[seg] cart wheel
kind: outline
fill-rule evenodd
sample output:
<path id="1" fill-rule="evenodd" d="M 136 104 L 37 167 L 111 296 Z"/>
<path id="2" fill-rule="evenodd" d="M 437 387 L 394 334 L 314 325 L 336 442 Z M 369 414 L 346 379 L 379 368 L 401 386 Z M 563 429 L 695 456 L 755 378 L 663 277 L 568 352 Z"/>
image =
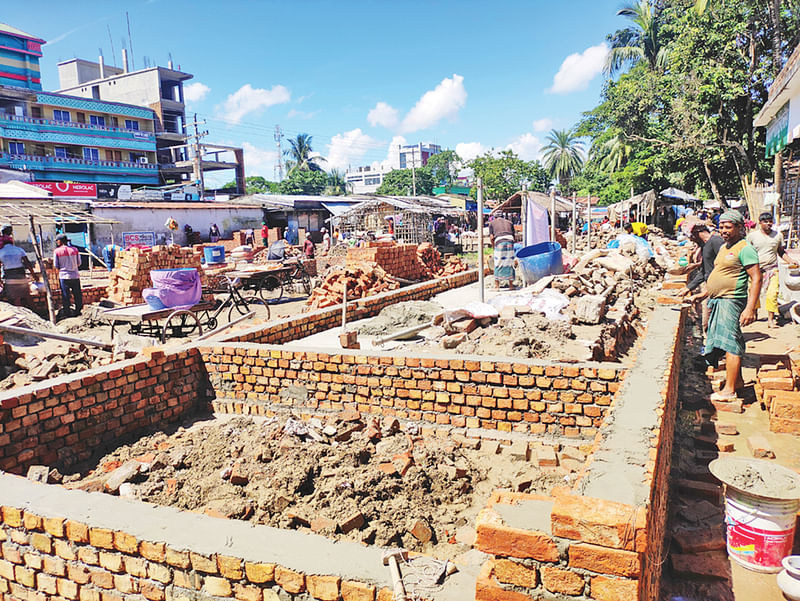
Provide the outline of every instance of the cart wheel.
<path id="1" fill-rule="evenodd" d="M 308 274 L 303 270 L 302 275 L 302 279 L 301 281 L 306 295 L 310 295 L 312 288 L 311 284 L 311 280 Z"/>
<path id="2" fill-rule="evenodd" d="M 174 337 L 187 337 L 199 329 L 199 334 L 202 334 L 202 327 L 196 314 L 188 310 L 179 310 L 172 313 L 165 322 L 162 328 L 161 340 L 162 344 L 166 342 L 167 338 Z"/>
<path id="3" fill-rule="evenodd" d="M 265 321 L 270 320 L 270 311 L 269 304 L 264 300 L 258 297 L 254 294 L 243 295 L 242 302 L 235 304 L 229 309 L 228 316 L 229 322 L 234 320 L 252 311 L 254 314 L 253 319 L 257 319 Z"/>
<path id="4" fill-rule="evenodd" d="M 268 302 L 276 302 L 283 296 L 283 286 L 280 280 L 274 276 L 267 276 L 262 282 L 259 290 L 259 294 L 262 299 Z"/>
<path id="5" fill-rule="evenodd" d="M 206 327 L 208 330 L 212 330 L 216 329 L 218 325 L 218 320 L 214 317 L 209 317 L 206 323 Z"/>

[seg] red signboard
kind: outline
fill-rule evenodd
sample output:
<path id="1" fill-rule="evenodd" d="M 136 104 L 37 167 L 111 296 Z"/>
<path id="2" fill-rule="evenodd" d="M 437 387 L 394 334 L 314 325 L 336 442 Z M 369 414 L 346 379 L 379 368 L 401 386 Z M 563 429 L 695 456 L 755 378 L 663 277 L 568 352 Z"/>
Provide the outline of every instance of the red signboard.
<path id="1" fill-rule="evenodd" d="M 30 182 L 30 184 L 50 192 L 55 197 L 63 196 L 72 197 L 89 197 L 96 198 L 97 194 L 97 189 L 96 184 L 90 183 L 45 182 Z"/>

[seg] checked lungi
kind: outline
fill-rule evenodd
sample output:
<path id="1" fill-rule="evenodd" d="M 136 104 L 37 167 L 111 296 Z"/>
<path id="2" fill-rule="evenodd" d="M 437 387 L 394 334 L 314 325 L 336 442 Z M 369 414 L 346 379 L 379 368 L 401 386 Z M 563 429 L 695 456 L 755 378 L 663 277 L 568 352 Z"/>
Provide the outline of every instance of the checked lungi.
<path id="1" fill-rule="evenodd" d="M 745 352 L 745 342 L 739 321 L 740 317 L 746 306 L 747 298 L 715 298 L 708 300 L 710 315 L 705 350 L 706 356 L 717 355 L 722 351 L 741 357 Z"/>
<path id="2" fill-rule="evenodd" d="M 505 282 L 512 284 L 515 278 L 514 262 L 515 258 L 513 241 L 509 239 L 497 241 L 494 246 L 494 276 L 496 283 Z"/>

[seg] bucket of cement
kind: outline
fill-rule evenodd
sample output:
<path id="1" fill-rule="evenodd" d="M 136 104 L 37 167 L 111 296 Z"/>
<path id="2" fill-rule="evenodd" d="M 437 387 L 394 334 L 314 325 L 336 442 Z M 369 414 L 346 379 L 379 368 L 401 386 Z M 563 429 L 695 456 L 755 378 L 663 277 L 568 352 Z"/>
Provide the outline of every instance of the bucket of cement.
<path id="1" fill-rule="evenodd" d="M 709 466 L 711 473 L 725 484 L 725 511 L 727 531 L 727 549 L 730 558 L 751 571 L 773 573 L 781 571 L 781 562 L 784 557 L 791 554 L 795 531 L 796 514 L 800 508 L 800 476 L 787 468 L 766 461 L 742 458 L 721 458 L 713 461 Z"/>

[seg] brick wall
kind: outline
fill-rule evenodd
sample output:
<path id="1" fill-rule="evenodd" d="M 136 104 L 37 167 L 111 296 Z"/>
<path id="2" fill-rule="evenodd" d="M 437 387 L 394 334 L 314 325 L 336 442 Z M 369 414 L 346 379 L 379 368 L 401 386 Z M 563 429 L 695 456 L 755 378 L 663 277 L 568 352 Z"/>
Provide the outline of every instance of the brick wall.
<path id="1" fill-rule="evenodd" d="M 488 507 L 479 514 L 476 524 L 476 547 L 494 557 L 483 565 L 476 587 L 476 600 L 532 601 L 548 594 L 602 601 L 653 601 L 657 599 L 664 554 L 667 501 L 680 361 L 680 349 L 684 328 L 685 310 L 652 318 L 650 329 L 666 330 L 669 341 L 665 348 L 666 364 L 657 366 L 640 363 L 641 354 L 629 369 L 625 385 L 629 384 L 633 371 L 639 369 L 662 375 L 656 378 L 658 399 L 643 399 L 642 395 L 651 393 L 629 389 L 618 392 L 611 409 L 613 418 L 602 426 L 581 478 L 571 489 L 554 489 L 552 497 L 495 491 Z M 623 474 L 618 482 L 642 477 L 641 485 L 646 492 L 646 503 L 633 505 L 583 493 L 590 489 L 597 456 L 607 448 L 609 432 L 620 424 L 626 400 L 636 403 L 654 401 L 654 418 L 649 427 L 653 436 L 638 441 L 638 432 L 626 432 L 633 442 L 630 453 L 641 458 L 643 465 L 631 466 L 631 474 Z M 651 344 L 663 345 L 662 340 L 650 340 Z M 620 394 L 635 397 L 620 400 Z M 615 491 L 606 490 L 610 498 Z"/>
<path id="2" fill-rule="evenodd" d="M 265 326 L 261 325 L 238 331 L 222 339 L 233 342 L 253 342 L 265 344 L 277 344 L 299 339 L 309 335 L 328 330 L 341 324 L 341 304 L 307 313 L 300 316 L 271 321 Z M 442 278 L 359 299 L 347 303 L 347 321 L 349 322 L 377 315 L 383 308 L 394 303 L 412 300 L 426 300 L 441 292 L 477 281 L 478 277 L 478 270 L 471 270 Z"/>
<path id="3" fill-rule="evenodd" d="M 84 306 L 91 304 L 97 303 L 101 300 L 107 297 L 107 286 L 91 286 L 89 287 L 82 287 L 82 298 Z M 48 315 L 46 296 L 43 293 L 32 297 L 35 310 L 42 315 Z M 60 288 L 52 290 L 53 301 L 55 310 L 61 309 L 62 301 Z"/>
<path id="4" fill-rule="evenodd" d="M 582 438 L 592 438 L 602 423 L 624 371 L 616 364 L 561 365 L 531 360 L 506 361 L 483 357 L 410 356 L 366 351 L 346 351 L 331 354 L 271 346 L 231 343 L 201 348 L 211 384 L 220 402 L 215 407 L 231 412 L 265 414 L 274 403 L 310 410 L 340 410 L 345 408 L 463 428 L 476 428 Z"/>
<path id="5" fill-rule="evenodd" d="M 334 543 L 319 537 L 231 520 L 221 529 L 219 519 L 168 508 L 157 508 L 141 502 L 126 502 L 124 512 L 118 509 L 122 501 L 111 496 L 92 494 L 33 483 L 12 475 L 0 475 L 0 598 L 34 601 L 61 599 L 88 601 L 151 601 L 234 598 L 243 601 L 271 601 L 290 598 L 315 599 L 319 601 L 391 601 L 389 570 L 382 565 L 380 549 L 363 547 L 354 543 Z M 441 599 L 452 601 L 465 598 L 462 593 L 475 585 L 467 567 L 446 586 Z M 329 558 L 346 554 L 348 561 L 338 563 Z"/>
<path id="6" fill-rule="evenodd" d="M 417 280 L 422 278 L 422 266 L 417 259 L 417 244 L 399 244 L 374 242 L 365 247 L 347 249 L 346 266 L 354 266 L 360 263 L 378 263 L 388 274 L 411 280 Z"/>
<path id="7" fill-rule="evenodd" d="M 204 397 L 207 385 L 200 354 L 193 350 L 182 350 L 166 355 L 161 351 L 154 351 L 136 359 L 117 363 L 104 367 L 59 377 L 45 382 L 11 390 L 0 394 L 0 469 L 16 473 L 24 473 L 30 465 L 39 464 L 62 467 L 69 467 L 119 445 L 123 439 L 136 437 L 154 426 L 161 426 L 177 421 L 197 408 Z"/>

